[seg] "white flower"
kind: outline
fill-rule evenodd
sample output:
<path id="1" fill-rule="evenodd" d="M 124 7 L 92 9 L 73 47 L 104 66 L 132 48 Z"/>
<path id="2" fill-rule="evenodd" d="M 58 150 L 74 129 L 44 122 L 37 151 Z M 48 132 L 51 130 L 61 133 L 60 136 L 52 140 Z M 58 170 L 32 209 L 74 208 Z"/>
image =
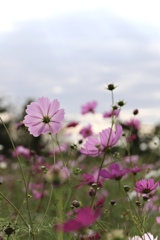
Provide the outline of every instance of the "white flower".
<path id="1" fill-rule="evenodd" d="M 154 236 L 150 233 L 146 233 L 141 237 L 137 236 L 131 237 L 133 238 L 128 238 L 128 240 L 158 240 L 158 235 L 155 239 Z"/>

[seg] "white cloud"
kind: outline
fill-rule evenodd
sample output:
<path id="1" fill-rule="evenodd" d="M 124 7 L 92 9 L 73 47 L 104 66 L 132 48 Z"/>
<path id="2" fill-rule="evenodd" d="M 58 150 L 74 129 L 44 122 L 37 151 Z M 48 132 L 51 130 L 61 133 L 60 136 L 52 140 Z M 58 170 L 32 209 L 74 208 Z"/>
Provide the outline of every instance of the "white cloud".
<path id="1" fill-rule="evenodd" d="M 51 90 L 52 93 L 57 94 L 61 94 L 65 91 L 64 90 L 61 86 L 54 86 Z"/>

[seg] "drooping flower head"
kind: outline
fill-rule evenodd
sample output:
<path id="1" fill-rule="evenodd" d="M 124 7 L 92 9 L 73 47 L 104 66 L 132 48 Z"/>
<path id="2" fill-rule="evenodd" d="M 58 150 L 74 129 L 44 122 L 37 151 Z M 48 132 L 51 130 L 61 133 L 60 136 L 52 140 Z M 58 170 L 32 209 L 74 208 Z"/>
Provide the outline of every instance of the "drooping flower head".
<path id="1" fill-rule="evenodd" d="M 82 154 L 92 156 L 90 157 L 94 157 L 98 156 L 104 152 L 106 148 L 110 148 L 117 144 L 117 143 L 120 138 L 122 134 L 122 126 L 118 124 L 116 125 L 116 129 L 114 132 L 113 129 L 109 128 L 106 129 L 101 131 L 98 135 L 98 138 L 92 136 L 88 137 L 88 138 L 84 145 L 80 150 Z"/>
<path id="2" fill-rule="evenodd" d="M 70 232 L 78 231 L 84 228 L 88 227 L 94 223 L 98 218 L 100 215 L 100 209 L 98 209 L 95 211 L 93 211 L 90 207 L 86 207 L 81 209 L 80 209 L 75 219 L 71 219 L 63 223 L 57 224 L 56 223 L 55 227 L 57 231 Z"/>
<path id="3" fill-rule="evenodd" d="M 59 109 L 60 105 L 59 101 L 57 100 L 50 101 L 47 97 L 42 97 L 37 100 L 37 102 L 33 102 L 27 106 L 26 112 L 27 114 L 25 117 L 23 122 L 26 127 L 28 127 L 29 131 L 33 136 L 37 137 L 42 134 L 50 133 L 55 134 L 60 130 L 62 126 L 62 122 L 64 118 L 64 109 Z"/>
<path id="4" fill-rule="evenodd" d="M 89 112 L 94 113 L 95 111 L 96 106 L 97 108 L 97 102 L 95 101 L 91 101 L 93 102 L 89 102 L 82 106 L 81 107 L 81 112 L 83 115 L 89 113 Z"/>
<path id="5" fill-rule="evenodd" d="M 148 194 L 152 191 L 154 191 L 159 185 L 159 183 L 158 182 L 154 183 L 154 179 L 150 178 L 151 179 L 146 180 L 148 179 L 143 179 L 137 182 L 136 182 L 135 186 L 135 190 L 139 193 Z"/>

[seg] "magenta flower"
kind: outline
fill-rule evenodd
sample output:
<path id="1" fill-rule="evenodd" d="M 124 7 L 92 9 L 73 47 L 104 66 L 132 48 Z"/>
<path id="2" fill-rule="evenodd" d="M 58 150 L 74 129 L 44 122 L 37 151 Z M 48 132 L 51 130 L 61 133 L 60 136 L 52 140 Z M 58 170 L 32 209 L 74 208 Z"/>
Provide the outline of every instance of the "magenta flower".
<path id="1" fill-rule="evenodd" d="M 118 117 L 120 113 L 120 110 L 118 109 L 114 109 L 116 110 L 112 110 L 108 112 L 103 113 L 103 118 L 109 118 L 113 116 Z"/>
<path id="2" fill-rule="evenodd" d="M 71 122 L 66 125 L 66 128 L 76 127 L 79 123 L 80 122 L 74 121 Z"/>
<path id="3" fill-rule="evenodd" d="M 62 122 L 64 118 L 64 109 L 59 109 L 60 105 L 61 104 L 57 101 L 59 100 L 53 100 L 51 103 L 50 100 L 46 97 L 42 97 L 37 100 L 37 102 L 33 102 L 27 106 L 26 112 L 27 114 L 23 122 L 25 126 L 29 128 L 29 133 L 36 137 L 37 137 L 42 134 L 50 133 L 55 134 L 60 130 L 62 126 Z"/>
<path id="4" fill-rule="evenodd" d="M 95 211 L 94 211 L 90 208 L 89 207 L 85 207 L 85 208 L 80 209 L 75 219 L 71 219 L 63 223 L 57 224 L 56 223 L 55 228 L 57 231 L 70 232 L 78 231 L 84 228 L 88 227 L 94 223 L 98 218 L 100 215 L 100 209 L 98 209 Z"/>
<path id="5" fill-rule="evenodd" d="M 154 179 L 151 178 L 147 180 L 145 179 L 139 180 L 141 181 L 136 182 L 135 186 L 135 190 L 139 193 L 143 193 L 146 194 L 150 193 L 150 192 L 155 190 L 159 185 L 159 184 L 158 182 L 154 183 Z"/>
<path id="6" fill-rule="evenodd" d="M 104 178 L 100 177 L 99 176 L 99 171 L 96 171 L 92 174 L 82 174 L 82 176 L 84 180 L 79 181 L 82 183 L 79 185 L 78 184 L 78 188 L 79 188 L 85 185 L 91 185 L 95 183 L 99 186 L 97 187 L 102 187 L 102 183 L 104 182 Z"/>
<path id="7" fill-rule="evenodd" d="M 80 134 L 85 138 L 86 138 L 92 135 L 93 133 L 91 125 L 84 127 L 80 130 Z"/>
<path id="8" fill-rule="evenodd" d="M 104 152 L 106 148 L 109 148 L 114 146 L 115 145 L 116 145 L 122 134 L 122 126 L 118 124 L 117 126 L 116 124 L 116 130 L 114 133 L 113 129 L 109 128 L 106 129 L 99 133 L 98 137 L 100 138 L 98 139 L 92 136 L 88 137 L 88 138 L 84 145 L 80 150 L 82 154 L 92 156 L 90 157 L 94 157 L 98 156 Z"/>
<path id="9" fill-rule="evenodd" d="M 93 113 L 95 112 L 95 108 L 97 107 L 97 102 L 95 101 L 91 101 L 93 102 L 89 102 L 82 106 L 81 108 L 81 112 L 83 115 L 90 112 Z"/>
<path id="10" fill-rule="evenodd" d="M 100 172 L 100 176 L 104 178 L 119 180 L 125 175 L 129 172 L 128 171 L 127 169 L 120 169 L 120 166 L 118 164 L 114 163 L 112 164 L 110 164 L 109 169 L 109 171 L 108 171 L 105 169 L 101 169 Z"/>
<path id="11" fill-rule="evenodd" d="M 134 174 L 135 175 L 139 172 L 143 170 L 137 166 L 133 166 L 135 167 L 128 169 L 128 172 L 130 172 Z"/>

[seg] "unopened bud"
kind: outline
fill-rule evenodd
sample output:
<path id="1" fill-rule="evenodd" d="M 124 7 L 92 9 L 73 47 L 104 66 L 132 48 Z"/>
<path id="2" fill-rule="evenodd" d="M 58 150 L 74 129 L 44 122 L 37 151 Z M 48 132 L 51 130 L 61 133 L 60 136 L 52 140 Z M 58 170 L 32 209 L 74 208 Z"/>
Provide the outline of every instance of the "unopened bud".
<path id="1" fill-rule="evenodd" d="M 139 113 L 138 109 L 136 109 L 133 111 L 133 115 L 137 115 Z"/>
<path id="2" fill-rule="evenodd" d="M 115 205 L 116 203 L 116 201 L 115 200 L 111 200 L 110 203 L 111 205 Z"/>
<path id="3" fill-rule="evenodd" d="M 123 186 L 125 187 L 123 187 L 125 192 L 129 192 L 130 190 L 130 186 L 126 185 Z"/>
<path id="4" fill-rule="evenodd" d="M 125 103 L 123 100 L 120 100 L 118 103 L 117 102 L 118 106 L 122 107 L 123 105 L 124 107 Z"/>
<path id="5" fill-rule="evenodd" d="M 138 201 L 136 201 L 135 203 L 139 208 L 142 204 L 142 203 Z"/>
<path id="6" fill-rule="evenodd" d="M 143 195 L 142 197 L 144 201 L 147 201 L 151 198 L 147 195 Z"/>
<path id="7" fill-rule="evenodd" d="M 81 203 L 79 201 L 75 200 L 73 201 L 71 206 L 75 207 L 76 208 L 80 207 L 81 205 Z"/>
<path id="8" fill-rule="evenodd" d="M 118 106 L 117 105 L 113 105 L 112 108 L 113 110 L 117 110 L 118 108 Z"/>
<path id="9" fill-rule="evenodd" d="M 106 88 L 110 91 L 112 91 L 117 87 L 113 84 L 108 84 Z"/>
<path id="10" fill-rule="evenodd" d="M 90 188 L 89 192 L 89 196 L 93 197 L 94 195 L 95 197 L 96 192 L 94 188 Z"/>

